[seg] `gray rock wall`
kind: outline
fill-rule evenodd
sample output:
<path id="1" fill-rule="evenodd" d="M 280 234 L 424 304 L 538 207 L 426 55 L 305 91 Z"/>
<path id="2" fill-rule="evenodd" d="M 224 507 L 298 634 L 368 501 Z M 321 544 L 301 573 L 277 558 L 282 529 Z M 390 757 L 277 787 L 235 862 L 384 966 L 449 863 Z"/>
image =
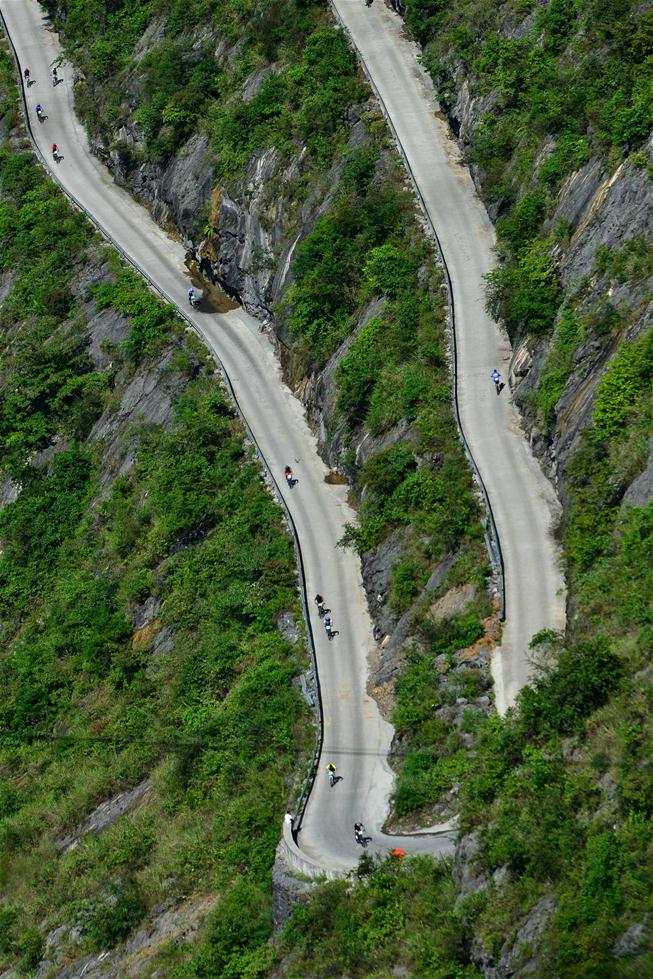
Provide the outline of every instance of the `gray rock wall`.
<path id="1" fill-rule="evenodd" d="M 301 880 L 296 877 L 285 861 L 280 847 L 277 851 L 272 876 L 272 913 L 275 929 L 280 929 L 289 917 L 294 907 L 303 901 L 318 885 L 313 881 Z"/>
<path id="2" fill-rule="evenodd" d="M 645 167 L 626 161 L 611 171 L 604 160 L 595 158 L 570 178 L 560 192 L 558 207 L 550 222 L 552 226 L 560 219 L 569 222 L 570 242 L 558 254 L 560 280 L 568 296 L 583 289 L 581 310 L 589 314 L 601 304 L 609 303 L 623 321 L 624 328 L 604 334 L 589 331 L 575 351 L 573 370 L 556 406 L 555 420 L 547 437 L 539 430 L 537 417 L 529 405 L 529 395 L 538 388 L 546 366 L 546 355 L 552 342 L 549 338 L 534 344 L 531 366 L 520 379 L 513 376 L 515 394 L 521 402 L 535 448 L 552 477 L 558 481 L 563 504 L 565 500 L 566 464 L 591 420 L 596 389 L 607 366 L 622 343 L 631 341 L 650 329 L 653 319 L 653 277 L 621 284 L 612 280 L 608 273 L 597 274 L 596 266 L 598 249 L 619 250 L 631 239 L 641 238 L 653 244 L 653 183 Z M 653 164 L 653 137 L 644 148 L 645 157 Z"/>

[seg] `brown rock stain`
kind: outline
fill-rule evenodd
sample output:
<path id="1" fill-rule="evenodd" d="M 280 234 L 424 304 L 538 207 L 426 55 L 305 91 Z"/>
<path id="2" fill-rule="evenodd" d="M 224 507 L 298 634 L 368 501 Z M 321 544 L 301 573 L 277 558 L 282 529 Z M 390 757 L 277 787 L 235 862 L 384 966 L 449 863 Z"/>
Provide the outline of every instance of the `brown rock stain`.
<path id="1" fill-rule="evenodd" d="M 133 633 L 131 641 L 131 649 L 140 649 L 150 644 L 161 628 L 161 622 L 160 617 L 156 617 L 149 623 Z"/>

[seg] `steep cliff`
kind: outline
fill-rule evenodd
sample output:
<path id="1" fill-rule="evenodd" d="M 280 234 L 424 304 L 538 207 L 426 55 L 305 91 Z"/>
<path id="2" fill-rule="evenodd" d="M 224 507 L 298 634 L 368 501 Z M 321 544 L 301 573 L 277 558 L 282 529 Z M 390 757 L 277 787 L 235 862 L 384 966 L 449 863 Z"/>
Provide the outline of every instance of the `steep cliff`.
<path id="1" fill-rule="evenodd" d="M 79 71 L 77 99 L 96 148 L 117 176 L 187 243 L 196 274 L 222 284 L 275 330 L 288 378 L 304 398 L 330 464 L 350 479 L 360 505 L 361 523 L 347 537 L 360 550 L 380 647 L 371 683 L 398 726 L 396 817 L 460 812 L 461 837 L 453 871 L 418 861 L 360 864 L 365 885 L 329 884 L 295 912 L 274 950 L 258 914 L 238 920 L 243 901 L 262 907 L 244 884 L 214 919 L 207 942 L 188 974 L 220 974 L 226 962 L 255 974 L 315 975 L 428 974 L 479 976 L 646 975 L 653 970 L 650 900 L 652 819 L 650 621 L 653 463 L 650 458 L 653 345 L 651 338 L 651 6 L 622 0 L 479 3 L 395 0 L 421 43 L 441 100 L 499 233 L 502 265 L 489 284 L 489 296 L 515 344 L 511 381 L 535 449 L 556 481 L 565 506 L 563 540 L 570 577 L 570 626 L 566 636 L 540 635 L 533 649 L 543 669 L 511 717 L 491 720 L 486 662 L 495 631 L 474 501 L 451 420 L 440 277 L 417 223 L 381 121 L 322 5 L 309 2 L 94 4 L 71 0 L 51 7 Z"/>
<path id="2" fill-rule="evenodd" d="M 472 740 L 462 729 L 464 712 L 490 712 L 489 653 L 496 629 L 491 607 L 494 585 L 488 578 L 475 501 L 451 414 L 442 280 L 431 250 L 425 243 L 400 163 L 343 37 L 320 4 L 285 3 L 254 5 L 251 11 L 231 2 L 214 9 L 209 20 L 192 7 L 183 19 L 176 8 L 138 15 L 128 7 L 105 10 L 99 22 L 90 23 L 81 4 L 48 5 L 77 69 L 76 98 L 96 152 L 125 186 L 186 243 L 197 284 L 217 283 L 273 330 L 288 381 L 301 397 L 335 479 L 348 479 L 360 504 L 361 522 L 348 534 L 348 543 L 358 548 L 380 648 L 370 687 L 389 716 L 394 711 L 396 679 L 406 667 L 406 651 L 429 656 L 433 633 L 443 626 L 447 636 L 438 655 L 456 657 L 468 642 L 482 642 L 474 664 L 460 662 L 433 690 L 418 682 L 421 697 L 438 703 L 442 721 L 455 729 L 444 755 Z M 397 795 L 399 816 L 425 804 L 446 810 L 416 765 Z M 396 745 L 402 754 L 410 744 L 408 726 Z M 113 30 L 112 50 L 107 52 L 105 33 Z M 461 595 L 455 590 L 471 580 L 475 584 Z M 455 790 L 455 777 L 447 776 L 447 787 Z M 453 589 L 451 600 L 437 605 Z"/>

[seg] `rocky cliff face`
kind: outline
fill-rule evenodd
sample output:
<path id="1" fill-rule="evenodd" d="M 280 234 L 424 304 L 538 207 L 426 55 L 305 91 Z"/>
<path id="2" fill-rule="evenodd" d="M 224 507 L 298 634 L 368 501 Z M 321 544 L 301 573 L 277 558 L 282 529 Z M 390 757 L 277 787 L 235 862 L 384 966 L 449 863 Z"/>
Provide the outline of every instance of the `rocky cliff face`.
<path id="1" fill-rule="evenodd" d="M 567 301 L 586 325 L 573 353 L 573 366 L 555 406 L 554 416 L 545 430 L 534 406 L 534 398 L 546 375 L 549 356 L 557 337 L 538 341 L 526 337 L 514 347 L 511 369 L 511 383 L 520 406 L 535 451 L 551 478 L 556 482 L 563 504 L 567 502 L 566 484 L 568 464 L 591 420 L 596 391 L 606 367 L 622 344 L 631 342 L 650 328 L 653 315 L 651 296 L 653 277 L 645 274 L 642 278 L 620 283 L 608 269 L 601 269 L 597 261 L 603 250 L 614 252 L 633 240 L 653 240 L 653 184 L 645 166 L 626 161 L 612 171 L 605 160 L 594 158 L 568 180 L 559 195 L 559 202 L 550 225 L 563 220 L 569 228 L 569 239 L 558 248 L 559 273 Z M 641 506 L 653 495 L 649 481 L 639 482 L 636 497 Z M 648 141 L 645 151 L 646 160 L 653 161 L 653 140 Z M 564 305 L 558 323 L 564 314 Z"/>
<path id="2" fill-rule="evenodd" d="M 309 419 L 316 432 L 325 462 L 354 483 L 356 474 L 372 457 L 411 436 L 409 423 L 403 422 L 373 436 L 362 426 L 352 433 L 337 407 L 337 369 L 359 333 L 383 308 L 384 299 L 373 300 L 362 312 L 349 336 L 322 369 L 306 373 L 306 364 L 293 352 L 292 340 L 275 316 L 275 306 L 281 301 L 292 278 L 292 256 L 298 244 L 329 209 L 342 174 L 343 156 L 319 180 L 314 177 L 307 187 L 303 150 L 288 165 L 273 147 L 252 153 L 243 176 L 227 188 L 214 181 L 214 159 L 206 134 L 194 134 L 177 155 L 164 166 L 148 162 L 137 164 L 143 137 L 136 123 L 122 123 L 110 136 L 92 141 L 93 151 L 108 165 L 118 183 L 128 188 L 149 209 L 155 219 L 181 238 L 188 249 L 189 263 L 205 282 L 217 284 L 274 332 L 286 377 L 305 405 Z M 363 577 L 381 646 L 371 682 L 383 705 L 389 709 L 391 688 L 404 662 L 403 645 L 413 630 L 414 607 L 400 616 L 387 603 L 393 571 L 403 555 L 406 535 L 400 529 L 379 547 L 363 555 Z M 370 141 L 368 106 L 353 107 L 349 112 L 347 150 L 364 148 Z M 258 70 L 244 81 L 242 93 L 251 99 L 265 76 Z M 424 597 L 441 586 L 445 575 L 437 568 L 425 588 Z M 391 156 L 382 152 L 375 179 L 383 180 L 391 165 Z M 142 41 L 143 50 L 156 40 L 156 31 Z"/>
<path id="3" fill-rule="evenodd" d="M 135 163 L 142 155 L 143 133 L 136 123 L 124 121 L 108 135 L 91 139 L 91 150 L 106 163 L 117 182 L 131 191 L 150 211 L 155 220 L 181 239 L 187 248 L 189 265 L 207 282 L 216 284 L 276 334 L 285 375 L 301 396 L 319 438 L 324 457 L 330 465 L 347 471 L 345 453 L 353 449 L 356 466 L 361 467 L 374 453 L 395 443 L 406 433 L 402 425 L 374 439 L 362 430 L 351 444 L 345 444 L 345 424 L 336 411 L 336 370 L 358 333 L 380 309 L 382 301 L 372 303 L 361 315 L 352 333 L 322 370 L 305 375 L 305 367 L 292 352 L 292 342 L 274 311 L 292 280 L 292 256 L 299 242 L 312 230 L 316 221 L 328 211 L 340 181 L 343 164 L 342 157 L 321 178 L 314 175 L 307 186 L 303 150 L 288 164 L 272 146 L 252 153 L 242 176 L 227 188 L 215 180 L 215 158 L 206 133 L 196 133 L 166 165 L 149 162 Z M 370 106 L 359 106 L 349 110 L 347 151 L 368 145 L 370 136 L 363 114 Z M 266 74 L 258 69 L 244 81 L 241 95 L 252 99 Z M 150 30 L 141 41 L 142 54 L 158 40 L 158 32 Z M 212 41 L 227 59 L 217 37 L 201 39 L 203 44 Z M 383 157 L 376 176 L 380 181 L 385 175 Z M 138 80 L 132 79 L 132 94 L 137 91 Z"/>
<path id="4" fill-rule="evenodd" d="M 136 426 L 149 424 L 168 425 L 173 417 L 175 403 L 184 391 L 190 375 L 201 370 L 201 358 L 195 355 L 187 369 L 181 370 L 175 366 L 175 354 L 180 345 L 173 342 L 156 357 L 144 360 L 134 369 L 121 355 L 120 346 L 128 336 L 130 327 L 128 317 L 111 309 L 97 310 L 88 290 L 109 278 L 109 272 L 105 264 L 100 262 L 85 267 L 76 284 L 77 295 L 83 302 L 83 314 L 87 319 L 88 351 L 97 369 L 112 373 L 112 389 L 114 397 L 94 425 L 88 437 L 89 445 L 101 445 L 103 462 L 99 480 L 101 492 L 107 491 L 115 479 L 129 472 L 134 463 L 134 436 L 129 436 Z"/>
<path id="5" fill-rule="evenodd" d="M 130 81 L 119 123 L 111 130 L 92 134 L 91 150 L 106 163 L 118 183 L 128 188 L 150 211 L 155 220 L 180 237 L 188 249 L 190 259 L 198 263 L 205 278 L 221 286 L 261 320 L 273 320 L 273 308 L 288 281 L 292 254 L 297 244 L 327 207 L 332 187 L 337 184 L 338 173 L 329 172 L 319 186 L 311 185 L 306 193 L 299 188 L 305 171 L 302 153 L 288 165 L 272 146 L 252 153 L 241 177 L 227 188 L 215 182 L 215 156 L 205 132 L 194 133 L 174 156 L 163 163 L 139 162 L 143 157 L 144 136 L 142 128 L 132 119 L 133 103 L 141 85 L 137 71 Z M 205 51 L 213 48 L 217 59 L 229 61 L 238 51 L 238 43 L 229 48 L 218 35 L 204 32 L 198 42 Z M 240 95 L 246 103 L 255 96 L 270 69 L 256 69 L 242 83 Z M 152 25 L 138 44 L 140 61 L 159 40 L 163 25 L 154 30 Z M 351 119 L 351 145 L 357 145 L 364 137 L 356 113 Z"/>

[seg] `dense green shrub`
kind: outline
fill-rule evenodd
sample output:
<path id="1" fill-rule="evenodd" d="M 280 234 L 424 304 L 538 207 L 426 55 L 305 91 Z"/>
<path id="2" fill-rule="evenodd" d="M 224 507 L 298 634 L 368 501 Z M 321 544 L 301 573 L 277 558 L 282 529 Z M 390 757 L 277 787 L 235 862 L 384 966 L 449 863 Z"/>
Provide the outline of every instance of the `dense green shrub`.
<path id="1" fill-rule="evenodd" d="M 350 153 L 348 159 L 349 175 L 333 207 L 296 248 L 293 263 L 295 282 L 287 294 L 286 303 L 290 328 L 299 340 L 305 342 L 311 358 L 320 363 L 334 351 L 351 329 L 350 318 L 361 301 L 363 287 L 362 270 L 372 251 L 401 228 L 402 201 L 389 185 L 381 186 L 363 179 L 371 165 L 370 149 Z"/>
<path id="2" fill-rule="evenodd" d="M 399 968 L 411 975 L 473 979 L 481 974 L 470 964 L 466 948 L 470 933 L 470 917 L 463 907 L 453 910 L 453 886 L 448 866 L 422 858 L 400 862 L 389 859 L 377 862 L 362 858 L 358 872 L 365 882 L 356 888 L 344 880 L 330 883 L 314 892 L 307 901 L 297 905 L 281 936 L 281 953 L 287 956 L 291 975 L 309 975 L 322 979 L 335 975 L 346 974 L 358 979 L 374 975 L 386 975 Z"/>
<path id="3" fill-rule="evenodd" d="M 568 465 L 572 502 L 566 521 L 565 541 L 572 570 L 587 571 L 595 560 L 609 551 L 612 533 L 625 489 L 646 464 L 647 443 L 651 422 L 650 398 L 653 380 L 651 353 L 653 349 L 653 334 L 649 332 L 633 342 L 622 345 L 606 370 L 597 388 L 592 426 L 585 432 L 582 441 Z"/>
<path id="4" fill-rule="evenodd" d="M 599 636 L 586 644 L 578 643 L 562 653 L 557 662 L 555 671 L 534 682 L 520 694 L 520 718 L 526 729 L 541 734 L 548 729 L 564 734 L 581 732 L 584 719 L 604 704 L 620 680 L 623 673 L 623 663 Z"/>
<path id="5" fill-rule="evenodd" d="M 33 926 L 28 926 L 21 934 L 18 941 L 17 946 L 20 956 L 19 962 L 21 970 L 28 973 L 36 969 L 42 958 L 45 946 L 45 942 L 43 936 L 37 928 Z"/>
<path id="6" fill-rule="evenodd" d="M 355 421 L 362 421 L 386 356 L 386 325 L 381 318 L 372 318 L 363 327 L 350 346 L 338 369 L 339 405 Z"/>
<path id="7" fill-rule="evenodd" d="M 296 3 L 292 0 L 215 3 L 211 0 L 194 0 L 190 3 L 140 5 L 96 0 L 91 5 L 75 2 L 58 16 L 57 26 L 62 30 L 70 56 L 83 68 L 84 76 L 77 86 L 77 103 L 91 130 L 109 136 L 109 126 L 126 116 L 123 85 L 136 65 L 142 83 L 138 86 L 133 116 L 143 134 L 145 155 L 154 160 L 170 158 L 198 128 L 207 128 L 217 155 L 217 168 L 224 180 L 238 176 L 253 151 L 275 146 L 285 157 L 302 143 L 308 148 L 311 165 L 323 166 L 331 160 L 344 132 L 348 106 L 361 95 L 354 58 L 342 34 L 332 29 L 318 3 Z M 136 44 L 158 16 L 165 21 L 166 31 L 136 57 Z M 249 72 L 263 65 L 269 70 L 252 96 L 243 97 L 240 87 Z M 201 37 L 208 25 L 236 49 L 216 58 L 214 39 Z"/>
<path id="8" fill-rule="evenodd" d="M 565 309 L 557 324 L 552 346 L 537 390 L 536 398 L 541 420 L 546 427 L 550 426 L 554 422 L 556 405 L 572 372 L 574 364 L 573 355 L 584 334 L 577 317 L 572 310 Z"/>
<path id="9" fill-rule="evenodd" d="M 79 919 L 90 942 L 98 949 L 112 948 L 129 934 L 145 913 L 146 907 L 137 882 L 133 880 L 119 887 L 113 887 L 104 902 L 94 904 L 89 908 L 81 908 Z"/>
<path id="10" fill-rule="evenodd" d="M 593 414 L 593 425 L 596 438 L 614 439 L 622 434 L 629 417 L 635 408 L 639 399 L 650 394 L 653 389 L 653 332 L 649 331 L 645 336 L 631 344 L 622 345 L 598 384 Z"/>
<path id="11" fill-rule="evenodd" d="M 412 257 L 403 250 L 390 243 L 386 243 L 370 250 L 364 269 L 365 275 L 370 288 L 376 294 L 385 294 L 396 299 L 401 293 L 410 291 L 414 285 L 417 268 Z"/>
<path id="12" fill-rule="evenodd" d="M 50 582 L 36 609 L 12 599 L 24 622 L 14 642 L 6 629 L 0 662 L 2 765 L 20 771 L 31 751 L 47 775 L 27 796 L 7 795 L 4 821 L 29 818 L 37 826 L 53 819 L 47 785 L 71 785 L 84 808 L 93 808 L 92 787 L 101 772 L 109 786 L 122 779 L 132 784 L 159 763 L 165 768 L 157 787 L 170 816 L 170 832 L 188 840 L 180 855 L 177 841 L 170 851 L 148 830 L 124 824 L 107 838 L 95 859 L 92 839 L 75 852 L 86 856 L 82 878 L 69 860 L 51 875 L 41 897 L 34 897 L 40 859 L 38 853 L 23 854 L 21 892 L 48 904 L 48 914 L 79 891 L 78 879 L 85 881 L 89 942 L 107 948 L 126 935 L 147 909 L 139 892 L 140 880 L 118 884 L 117 900 L 96 901 L 93 879 L 101 886 L 108 872 L 142 866 L 161 881 L 174 876 L 183 891 L 218 875 L 227 894 L 234 871 L 250 874 L 252 891 L 263 904 L 285 791 L 278 772 L 290 770 L 301 712 L 291 681 L 295 671 L 291 650 L 275 630 L 277 615 L 292 603 L 295 585 L 292 547 L 281 534 L 278 511 L 263 488 L 256 469 L 246 462 L 230 409 L 208 381 L 194 382 L 179 406 L 176 427 L 142 433 L 136 469 L 101 503 L 93 529 L 83 517 L 94 469 L 78 447 L 55 455 L 50 474 L 36 471 L 16 502 L 2 511 L 5 575 L 3 601 Z M 156 568 L 164 621 L 181 638 L 164 673 L 165 683 L 148 677 L 148 650 L 132 644 L 126 613 L 132 600 L 121 583 L 138 569 Z M 86 734 L 98 720 L 101 732 L 89 754 L 85 737 L 49 741 L 54 722 Z M 255 937 L 233 922 L 234 954 L 269 929 L 267 912 Z M 12 845 L 18 860 L 31 839 L 23 833 Z M 58 752 L 66 752 L 66 767 L 59 770 Z M 101 555 L 103 577 L 94 573 Z"/>
<path id="13" fill-rule="evenodd" d="M 235 979 L 244 975 L 257 976 L 265 974 L 266 966 L 271 964 L 271 950 L 266 950 L 265 943 L 272 926 L 270 903 L 256 886 L 245 878 L 236 883 L 219 904 L 208 920 L 206 937 L 203 948 L 192 961 L 173 973 L 174 979 L 184 979 L 191 976 L 211 978 L 218 975 Z"/>
<path id="14" fill-rule="evenodd" d="M 88 452 L 75 446 L 56 454 L 50 473 L 37 468 L 24 473 L 23 489 L 16 501 L 0 513 L 0 538 L 4 546 L 0 562 L 0 590 L 5 613 L 27 611 L 55 569 L 58 552 L 68 541 L 79 522 L 88 500 L 91 465 Z"/>
<path id="15" fill-rule="evenodd" d="M 17 478 L 29 453 L 47 446 L 57 430 L 67 437 L 84 437 L 102 410 L 108 379 L 97 373 L 87 352 L 84 331 L 73 320 L 76 304 L 68 281 L 91 238 L 89 228 L 45 178 L 29 154 L 13 153 L 0 148 L 0 214 L 1 268 L 11 272 L 11 287 L 2 304 L 2 320 L 7 327 L 29 317 L 30 329 L 17 335 L 12 343 L 4 345 L 0 361 L 6 379 L 11 374 L 15 383 L 0 383 L 0 466 Z"/>
<path id="16" fill-rule="evenodd" d="M 505 320 L 510 335 L 513 339 L 526 332 L 544 336 L 551 331 L 560 302 L 561 293 L 555 266 L 550 254 L 550 243 L 537 240 L 524 246 L 517 259 L 507 258 L 505 264 L 488 273 L 488 306 Z"/>

